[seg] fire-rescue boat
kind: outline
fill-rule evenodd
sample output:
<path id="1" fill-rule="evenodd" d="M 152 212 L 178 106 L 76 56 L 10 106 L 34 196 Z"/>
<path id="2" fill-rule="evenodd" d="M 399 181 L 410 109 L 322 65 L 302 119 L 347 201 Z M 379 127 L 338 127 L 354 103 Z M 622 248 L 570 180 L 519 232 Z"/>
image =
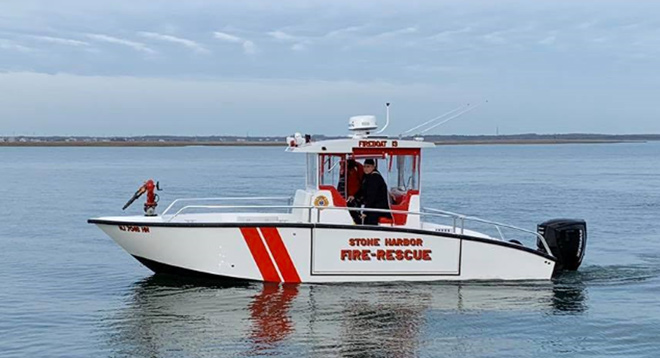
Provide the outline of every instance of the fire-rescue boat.
<path id="1" fill-rule="evenodd" d="M 159 216 L 155 213 L 158 186 L 149 181 L 137 191 L 131 201 L 146 192 L 145 216 L 101 217 L 87 220 L 100 228 L 130 254 L 154 272 L 232 280 L 296 283 L 391 281 L 518 280 L 548 280 L 563 270 L 576 270 L 583 259 L 587 237 L 586 224 L 583 220 L 557 219 L 544 222 L 534 231 L 474 217 L 422 206 L 422 151 L 435 147 L 421 138 L 393 138 L 375 134 L 378 127 L 374 116 L 355 116 L 349 120 L 350 136 L 344 139 L 313 141 L 311 137 L 298 134 L 288 138 L 287 152 L 303 155 L 306 161 L 306 186 L 296 191 L 292 197 L 235 197 L 174 200 Z M 347 162 L 374 159 L 388 186 L 389 209 L 353 208 L 347 200 Z M 377 225 L 365 225 L 359 221 L 362 213 L 384 213 Z M 492 228 L 495 235 L 468 229 L 473 223 Z M 531 240 L 532 245 L 524 245 L 524 236 Z M 503 236 L 505 232 L 516 232 L 516 236 Z"/>

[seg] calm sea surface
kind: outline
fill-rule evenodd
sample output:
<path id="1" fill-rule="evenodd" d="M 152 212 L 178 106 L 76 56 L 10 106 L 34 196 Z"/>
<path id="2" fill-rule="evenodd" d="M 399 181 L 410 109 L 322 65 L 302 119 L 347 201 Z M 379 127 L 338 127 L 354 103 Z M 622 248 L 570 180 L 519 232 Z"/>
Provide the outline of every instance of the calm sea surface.
<path id="1" fill-rule="evenodd" d="M 279 355 L 299 356 L 436 357 L 660 357 L 660 143 L 634 144 L 531 146 L 451 146 L 428 150 L 424 159 L 424 205 L 469 214 L 533 229 L 540 221 L 560 217 L 587 219 L 589 235 L 585 262 L 577 273 L 567 274 L 549 283 L 375 284 L 275 286 L 256 284 L 228 287 L 154 276 L 86 220 L 90 217 L 121 214 L 121 207 L 145 178 L 159 179 L 165 190 L 160 193 L 163 205 L 178 197 L 292 194 L 302 183 L 304 157 L 275 148 L 0 148 L 0 357 L 205 357 Z M 128 210 L 138 214 L 140 203 Z"/>

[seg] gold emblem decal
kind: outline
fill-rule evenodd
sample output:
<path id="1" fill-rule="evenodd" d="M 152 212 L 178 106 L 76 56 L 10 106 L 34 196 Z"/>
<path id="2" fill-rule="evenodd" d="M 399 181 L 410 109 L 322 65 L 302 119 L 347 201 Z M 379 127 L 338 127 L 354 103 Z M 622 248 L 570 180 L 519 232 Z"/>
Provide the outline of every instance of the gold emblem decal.
<path id="1" fill-rule="evenodd" d="M 329 201 L 327 197 L 323 195 L 319 195 L 321 196 L 317 196 L 314 201 L 314 206 L 316 206 L 325 207 L 329 205 Z"/>

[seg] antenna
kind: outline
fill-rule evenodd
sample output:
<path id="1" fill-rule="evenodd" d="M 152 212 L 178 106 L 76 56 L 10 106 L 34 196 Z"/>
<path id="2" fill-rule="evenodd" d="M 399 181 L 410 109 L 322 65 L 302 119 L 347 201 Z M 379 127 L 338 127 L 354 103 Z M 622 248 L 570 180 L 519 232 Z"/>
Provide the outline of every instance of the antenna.
<path id="1" fill-rule="evenodd" d="M 445 120 L 435 124 L 433 126 L 429 127 L 419 133 L 422 134 L 427 132 L 430 130 L 450 121 L 451 120 L 461 116 L 483 105 L 483 103 L 481 103 L 474 106 L 460 112 L 450 117 Z"/>
<path id="2" fill-rule="evenodd" d="M 459 110 L 465 106 L 462 105 L 454 109 L 439 116 L 433 118 L 427 121 L 408 130 L 402 133 L 402 134 L 406 134 L 431 123 L 432 122 L 447 116 Z"/>
<path id="3" fill-rule="evenodd" d="M 388 103 L 390 102 L 386 103 L 386 123 L 384 127 L 379 131 L 375 134 L 379 134 L 381 133 L 387 128 L 390 122 L 390 113 L 389 109 L 390 103 Z"/>

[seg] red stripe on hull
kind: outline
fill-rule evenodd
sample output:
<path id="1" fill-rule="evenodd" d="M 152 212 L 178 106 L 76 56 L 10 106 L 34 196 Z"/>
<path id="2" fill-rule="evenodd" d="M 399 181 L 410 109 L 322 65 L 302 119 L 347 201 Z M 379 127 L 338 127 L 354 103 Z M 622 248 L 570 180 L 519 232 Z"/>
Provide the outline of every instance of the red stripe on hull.
<path id="1" fill-rule="evenodd" d="M 281 281 L 274 265 L 259 234 L 257 228 L 239 228 L 257 265 L 264 281 L 269 282 L 279 282 Z"/>
<path id="2" fill-rule="evenodd" d="M 264 227 L 259 229 L 263 235 L 266 242 L 270 250 L 282 276 L 284 282 L 291 283 L 299 283 L 301 280 L 296 268 L 292 261 L 287 249 L 277 229 L 273 227 Z"/>

